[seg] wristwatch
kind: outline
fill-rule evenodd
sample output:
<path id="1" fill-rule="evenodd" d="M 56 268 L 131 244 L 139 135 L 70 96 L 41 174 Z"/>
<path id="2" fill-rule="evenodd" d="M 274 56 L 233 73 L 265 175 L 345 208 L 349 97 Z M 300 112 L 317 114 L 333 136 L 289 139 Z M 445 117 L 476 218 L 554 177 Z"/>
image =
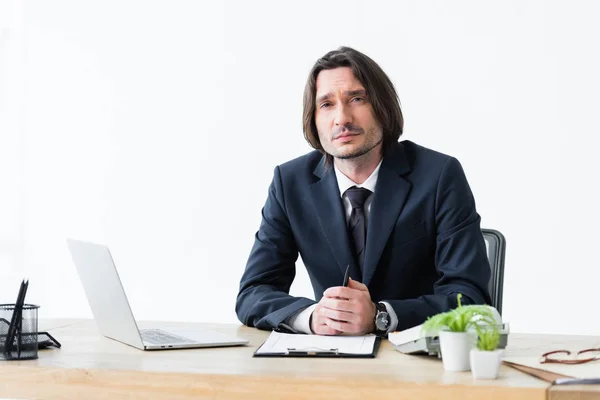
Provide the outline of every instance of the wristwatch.
<path id="1" fill-rule="evenodd" d="M 375 334 L 379 335 L 383 335 L 387 334 L 387 332 L 390 326 L 391 322 L 390 316 L 384 303 L 378 302 L 380 303 L 375 303 L 376 307 L 376 312 L 374 320 L 375 324 Z"/>

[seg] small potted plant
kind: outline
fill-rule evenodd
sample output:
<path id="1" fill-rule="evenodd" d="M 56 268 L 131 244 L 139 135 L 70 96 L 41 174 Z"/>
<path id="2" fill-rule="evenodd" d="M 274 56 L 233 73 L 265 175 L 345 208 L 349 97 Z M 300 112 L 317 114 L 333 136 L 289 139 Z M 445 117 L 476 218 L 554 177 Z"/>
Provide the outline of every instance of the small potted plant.
<path id="1" fill-rule="evenodd" d="M 461 296 L 460 292 L 457 296 L 458 307 L 449 311 L 437 314 L 428 318 L 423 325 L 422 332 L 430 336 L 438 336 L 439 338 L 441 356 L 445 370 L 450 371 L 466 371 L 470 370 L 470 351 L 475 346 L 477 339 L 476 333 L 473 328 L 479 323 L 483 323 L 487 325 L 494 325 L 494 319 L 492 310 L 487 305 L 461 305 Z"/>
<path id="2" fill-rule="evenodd" d="M 502 350 L 497 348 L 500 337 L 500 332 L 497 325 L 493 324 L 487 325 L 475 325 L 478 339 L 476 347 L 470 350 L 470 359 L 472 374 L 475 379 L 495 379 L 497 378 L 501 362 Z"/>

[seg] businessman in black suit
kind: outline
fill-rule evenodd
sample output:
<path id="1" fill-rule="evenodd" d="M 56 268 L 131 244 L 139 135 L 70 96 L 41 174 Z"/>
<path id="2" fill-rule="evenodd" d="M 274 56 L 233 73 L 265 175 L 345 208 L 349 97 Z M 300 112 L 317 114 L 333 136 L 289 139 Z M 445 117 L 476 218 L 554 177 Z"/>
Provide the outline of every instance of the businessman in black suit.
<path id="1" fill-rule="evenodd" d="M 316 62 L 309 75 L 305 90 L 303 120 L 305 136 L 315 151 L 276 167 L 262 214 L 262 220 L 241 281 L 235 309 L 242 323 L 262 329 L 280 329 L 311 334 L 334 335 L 385 334 L 395 330 L 401 330 L 423 323 L 429 316 L 457 307 L 457 294 L 462 293 L 462 302 L 468 304 L 490 304 L 488 286 L 490 269 L 473 196 L 460 163 L 454 158 L 407 141 L 398 142 L 403 130 L 403 118 L 395 88 L 387 76 L 373 60 L 354 49 L 342 47 L 328 53 Z M 300 254 L 307 269 L 317 301 L 288 295 L 295 274 L 295 262 Z M 346 287 L 341 285 L 348 265 L 351 279 Z"/>

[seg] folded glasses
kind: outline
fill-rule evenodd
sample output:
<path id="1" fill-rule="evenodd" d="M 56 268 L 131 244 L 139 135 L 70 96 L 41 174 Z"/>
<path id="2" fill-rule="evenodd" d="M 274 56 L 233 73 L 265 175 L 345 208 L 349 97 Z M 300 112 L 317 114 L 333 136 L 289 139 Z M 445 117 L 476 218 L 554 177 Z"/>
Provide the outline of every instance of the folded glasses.
<path id="1" fill-rule="evenodd" d="M 558 350 L 552 351 L 545 353 L 541 356 L 540 363 L 548 363 L 571 364 L 582 364 L 598 360 L 600 360 L 600 348 L 592 348 L 578 351 L 573 358 L 571 351 L 565 350 Z M 579 356 L 584 355 L 583 358 Z"/>

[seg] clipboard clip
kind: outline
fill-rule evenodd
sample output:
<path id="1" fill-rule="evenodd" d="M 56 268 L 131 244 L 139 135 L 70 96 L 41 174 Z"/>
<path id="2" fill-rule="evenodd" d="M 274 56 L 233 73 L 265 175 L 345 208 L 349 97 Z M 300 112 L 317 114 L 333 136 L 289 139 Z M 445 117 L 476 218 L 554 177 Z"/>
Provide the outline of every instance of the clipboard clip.
<path id="1" fill-rule="evenodd" d="M 287 355 L 307 355 L 311 356 L 318 355 L 339 355 L 339 351 L 337 348 L 333 349 L 323 349 L 316 347 L 308 347 L 304 348 L 287 348 Z"/>

